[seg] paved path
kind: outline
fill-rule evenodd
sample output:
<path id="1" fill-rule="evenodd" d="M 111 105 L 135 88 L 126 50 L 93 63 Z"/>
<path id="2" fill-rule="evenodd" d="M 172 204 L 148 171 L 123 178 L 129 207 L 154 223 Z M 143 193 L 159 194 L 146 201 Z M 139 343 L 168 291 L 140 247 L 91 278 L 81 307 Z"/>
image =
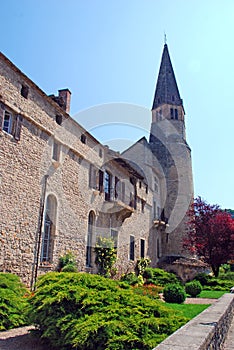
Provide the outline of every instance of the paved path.
<path id="1" fill-rule="evenodd" d="M 34 329 L 33 328 L 32 326 L 26 326 L 28 327 L 23 327 L 12 329 L 8 331 L 2 332 L 0 332 L 0 350 L 50 350 L 50 348 L 44 344 L 44 346 L 40 341 L 40 340 L 30 334 L 30 330 Z"/>

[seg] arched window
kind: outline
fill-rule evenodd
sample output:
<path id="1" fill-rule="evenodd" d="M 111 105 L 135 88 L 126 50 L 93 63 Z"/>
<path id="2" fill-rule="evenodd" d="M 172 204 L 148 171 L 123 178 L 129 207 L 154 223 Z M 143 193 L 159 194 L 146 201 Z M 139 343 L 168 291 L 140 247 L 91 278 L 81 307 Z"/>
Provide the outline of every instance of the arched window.
<path id="1" fill-rule="evenodd" d="M 88 232 L 87 237 L 86 254 L 86 266 L 88 267 L 92 267 L 93 257 L 93 238 L 95 222 L 95 215 L 93 211 L 92 210 L 89 214 L 88 219 Z"/>
<path id="2" fill-rule="evenodd" d="M 55 235 L 56 227 L 57 205 L 57 201 L 55 197 L 56 196 L 50 195 L 47 197 L 45 209 L 44 224 L 43 234 L 42 238 L 41 257 L 41 262 L 52 262 L 53 256 L 53 252 Z"/>

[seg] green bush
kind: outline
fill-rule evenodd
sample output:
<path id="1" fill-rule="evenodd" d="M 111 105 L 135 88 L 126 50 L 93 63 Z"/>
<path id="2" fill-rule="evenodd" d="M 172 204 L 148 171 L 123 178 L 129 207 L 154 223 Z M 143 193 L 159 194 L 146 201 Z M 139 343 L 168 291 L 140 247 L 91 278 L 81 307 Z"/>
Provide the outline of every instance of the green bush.
<path id="1" fill-rule="evenodd" d="M 173 283 L 177 283 L 179 282 L 177 276 L 173 273 L 169 273 L 161 269 L 157 268 L 146 268 L 143 274 L 143 276 L 146 280 L 145 284 L 153 284 L 161 286 L 165 286 L 166 284 Z"/>
<path id="2" fill-rule="evenodd" d="M 47 344 L 66 350 L 74 349 L 81 350 L 128 350 L 139 349 L 150 350 L 185 323 L 187 319 L 180 315 L 175 316 L 163 303 L 144 296 L 135 294 L 132 289 L 125 283 L 107 279 L 101 276 L 83 273 L 60 273 L 52 272 L 40 277 L 35 294 L 30 300 L 31 305 L 30 316 L 31 322 L 36 325 Z"/>
<path id="3" fill-rule="evenodd" d="M 200 273 L 196 275 L 194 279 L 195 280 L 200 282 L 202 286 L 203 286 L 207 285 L 212 278 L 213 277 L 205 273 Z"/>
<path id="4" fill-rule="evenodd" d="M 143 284 L 141 280 L 140 281 L 139 276 L 138 276 L 133 272 L 129 272 L 131 273 L 127 273 L 121 276 L 121 281 L 133 286 L 136 285 Z"/>
<path id="5" fill-rule="evenodd" d="M 196 297 L 200 294 L 202 290 L 202 286 L 200 282 L 198 281 L 192 281 L 185 284 L 185 289 L 186 293 L 190 295 L 192 297 Z"/>
<path id="6" fill-rule="evenodd" d="M 114 247 L 114 240 L 111 238 L 107 238 L 99 236 L 98 238 L 97 236 L 97 242 L 95 247 L 94 250 L 96 254 L 95 261 L 98 267 L 98 272 L 99 274 L 104 276 L 109 277 L 111 276 L 111 270 L 117 258 L 117 252 L 115 248 Z"/>
<path id="7" fill-rule="evenodd" d="M 76 272 L 77 270 L 76 264 L 76 260 L 73 254 L 69 251 L 59 258 L 58 269 L 58 271 L 69 272 Z"/>
<path id="8" fill-rule="evenodd" d="M 27 324 L 26 312 L 25 311 L 28 305 L 26 295 L 27 291 L 21 282 L 18 276 L 10 273 L 0 273 L 0 331 L 2 331 L 21 326 Z"/>
<path id="9" fill-rule="evenodd" d="M 195 280 L 199 280 L 205 290 L 216 290 L 225 291 L 229 292 L 230 289 L 233 285 L 233 280 L 223 279 L 217 278 L 207 275 L 203 274 L 199 274 L 193 279 Z M 228 273 L 224 275 L 227 276 L 231 273 Z"/>
<path id="10" fill-rule="evenodd" d="M 173 284 L 169 284 L 164 288 L 163 293 L 164 300 L 169 303 L 176 303 L 180 304 L 184 302 L 186 298 L 186 294 L 184 289 L 180 284 L 172 283 Z"/>
<path id="11" fill-rule="evenodd" d="M 234 281 L 234 272 L 228 271 L 230 272 L 223 273 L 225 274 L 220 274 L 219 277 L 219 279 L 224 280 Z"/>

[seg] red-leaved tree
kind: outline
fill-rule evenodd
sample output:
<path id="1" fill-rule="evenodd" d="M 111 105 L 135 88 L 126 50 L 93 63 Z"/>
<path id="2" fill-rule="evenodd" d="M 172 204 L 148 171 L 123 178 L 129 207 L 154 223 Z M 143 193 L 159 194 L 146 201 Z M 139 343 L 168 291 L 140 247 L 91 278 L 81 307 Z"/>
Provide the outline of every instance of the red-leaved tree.
<path id="1" fill-rule="evenodd" d="M 210 205 L 200 197 L 197 197 L 188 212 L 188 216 L 189 218 L 187 235 L 184 240 L 184 248 L 196 255 L 205 262 L 209 264 L 215 276 L 218 278 L 220 266 L 225 263 L 234 258 L 234 221 L 230 214 L 220 209 L 219 205 Z"/>

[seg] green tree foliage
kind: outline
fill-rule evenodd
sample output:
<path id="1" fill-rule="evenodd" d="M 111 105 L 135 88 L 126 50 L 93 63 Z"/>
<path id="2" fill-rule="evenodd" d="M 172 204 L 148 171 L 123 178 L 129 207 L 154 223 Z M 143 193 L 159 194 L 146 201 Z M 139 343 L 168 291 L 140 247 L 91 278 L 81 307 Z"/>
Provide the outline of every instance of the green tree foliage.
<path id="1" fill-rule="evenodd" d="M 169 273 L 159 268 L 146 268 L 143 274 L 143 276 L 146 280 L 145 284 L 154 284 L 159 286 L 163 286 L 163 288 L 166 284 L 173 283 L 177 283 L 179 282 L 177 276 L 173 273 Z"/>
<path id="2" fill-rule="evenodd" d="M 135 350 L 139 349 L 150 350 L 187 321 L 182 315 L 176 316 L 172 314 L 165 305 L 158 301 L 134 293 L 131 287 L 123 283 L 108 279 L 101 276 L 82 273 L 60 273 L 52 272 L 40 277 L 35 294 L 31 299 L 31 308 L 30 312 L 31 322 L 37 326 L 48 345 L 56 346 L 60 349 L 95 350 Z"/>
<path id="3" fill-rule="evenodd" d="M 210 290 L 225 291 L 229 292 L 231 287 L 233 286 L 233 280 L 230 278 L 229 280 L 227 274 L 226 279 L 219 278 L 213 277 L 209 275 L 202 273 L 201 273 L 196 276 L 195 276 L 194 280 L 196 280 L 200 282 L 203 287 L 204 290 Z"/>
<path id="4" fill-rule="evenodd" d="M 111 270 L 117 258 L 117 253 L 115 248 L 114 247 L 114 240 L 111 238 L 107 238 L 99 236 L 97 239 L 96 245 L 94 249 L 95 253 L 96 253 L 95 262 L 97 265 L 99 274 L 108 277 L 112 276 L 111 275 Z"/>
<path id="5" fill-rule="evenodd" d="M 186 293 L 192 297 L 196 297 L 200 294 L 202 290 L 202 286 L 200 282 L 195 280 L 190 282 L 189 282 L 185 284 L 185 289 Z"/>
<path id="6" fill-rule="evenodd" d="M 186 294 L 184 289 L 180 284 L 176 283 L 171 283 L 173 284 L 169 284 L 164 288 L 163 293 L 164 300 L 169 303 L 176 303 L 180 304 L 184 302 L 186 298 Z"/>
<path id="7" fill-rule="evenodd" d="M 18 276 L 8 273 L 0 273 L 0 331 L 6 330 L 17 327 L 27 324 L 26 312 L 25 311 L 28 305 L 26 296 L 27 290 L 23 285 L 20 280 Z"/>
<path id="8" fill-rule="evenodd" d="M 139 277 L 139 275 L 143 276 L 145 269 L 149 266 L 150 262 L 151 262 L 149 258 L 142 258 L 138 260 L 137 261 L 136 268 L 136 272 Z"/>

